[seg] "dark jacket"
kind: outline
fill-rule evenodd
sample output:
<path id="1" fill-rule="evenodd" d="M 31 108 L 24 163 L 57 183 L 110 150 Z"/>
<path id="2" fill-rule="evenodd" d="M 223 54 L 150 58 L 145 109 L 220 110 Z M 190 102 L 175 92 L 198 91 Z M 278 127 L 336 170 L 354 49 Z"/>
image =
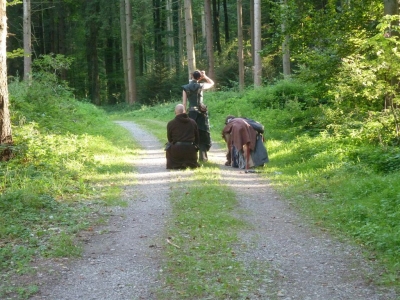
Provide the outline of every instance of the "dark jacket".
<path id="1" fill-rule="evenodd" d="M 168 142 L 172 143 L 181 142 L 192 142 L 197 145 L 199 141 L 199 136 L 197 123 L 193 119 L 189 118 L 187 114 L 183 113 L 178 115 L 172 120 L 167 124 L 167 136 Z"/>

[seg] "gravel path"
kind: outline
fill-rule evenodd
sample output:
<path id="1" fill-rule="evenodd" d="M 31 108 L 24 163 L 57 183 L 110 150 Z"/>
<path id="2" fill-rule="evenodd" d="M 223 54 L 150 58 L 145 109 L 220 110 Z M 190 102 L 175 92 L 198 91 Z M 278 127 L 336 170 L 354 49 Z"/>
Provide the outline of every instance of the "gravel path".
<path id="1" fill-rule="evenodd" d="M 273 275 L 264 288 L 254 292 L 252 299 L 276 299 L 323 300 L 346 299 L 353 300 L 378 299 L 387 300 L 400 298 L 392 291 L 379 289 L 369 283 L 368 277 L 373 275 L 373 270 L 356 249 L 344 243 L 340 243 L 316 228 L 312 228 L 296 214 L 289 203 L 282 201 L 265 180 L 258 174 L 245 173 L 241 170 L 223 166 L 225 159 L 224 148 L 216 145 L 209 154 L 210 160 L 221 165 L 222 181 L 236 192 L 239 202 L 236 215 L 251 224 L 250 228 L 241 234 L 241 244 L 238 258 L 250 267 L 252 263 L 259 262 L 270 266 Z M 160 142 L 131 122 L 117 122 L 122 126 L 129 130 L 135 138 L 142 143 L 143 150 L 135 162 L 137 183 L 126 187 L 125 196 L 129 203 L 128 208 L 116 208 L 109 225 L 97 231 L 106 233 L 93 235 L 87 245 L 82 259 L 66 267 L 59 278 L 50 285 L 44 285 L 39 294 L 32 299 L 102 299 L 106 300 L 139 299 L 157 299 L 152 291 L 160 285 L 158 281 L 165 238 L 163 230 L 170 211 L 168 199 L 170 187 L 183 172 L 176 171 L 170 172 L 165 169 L 165 153 Z"/>

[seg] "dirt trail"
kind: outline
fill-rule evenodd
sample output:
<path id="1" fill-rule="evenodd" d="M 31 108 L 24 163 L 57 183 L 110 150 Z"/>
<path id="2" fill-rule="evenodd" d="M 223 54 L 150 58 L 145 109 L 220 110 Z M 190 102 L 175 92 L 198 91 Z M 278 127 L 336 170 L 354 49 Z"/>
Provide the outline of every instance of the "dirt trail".
<path id="1" fill-rule="evenodd" d="M 369 284 L 368 276 L 374 276 L 370 267 L 362 258 L 356 249 L 346 244 L 338 242 L 316 228 L 312 228 L 296 214 L 288 202 L 282 201 L 265 180 L 258 174 L 246 174 L 241 170 L 223 166 L 225 159 L 223 147 L 213 147 L 209 155 L 211 161 L 221 165 L 222 181 L 236 192 L 239 202 L 236 214 L 247 221 L 252 227 L 241 234 L 241 242 L 238 246 L 239 259 L 250 267 L 254 262 L 265 263 L 269 265 L 272 277 L 265 281 L 265 285 L 256 291 L 252 291 L 252 299 L 279 299 L 320 300 L 347 299 L 351 300 L 380 299 L 400 299 L 393 291 L 381 290 Z M 182 176 L 187 176 L 188 172 L 166 171 L 165 166 L 165 153 L 160 142 L 154 137 L 141 129 L 132 122 L 117 122 L 128 130 L 142 144 L 143 150 L 134 164 L 137 169 L 136 177 L 138 182 L 125 187 L 125 196 L 129 203 L 128 208 L 116 208 L 109 225 L 96 230 L 104 233 L 95 235 L 89 240 L 82 259 L 68 266 L 59 276 L 41 287 L 40 293 L 32 299 L 86 299 L 120 300 L 125 299 L 156 299 L 154 291 L 160 284 L 157 280 L 162 262 L 162 253 L 165 243 L 164 229 L 170 210 L 168 198 L 170 187 Z"/>

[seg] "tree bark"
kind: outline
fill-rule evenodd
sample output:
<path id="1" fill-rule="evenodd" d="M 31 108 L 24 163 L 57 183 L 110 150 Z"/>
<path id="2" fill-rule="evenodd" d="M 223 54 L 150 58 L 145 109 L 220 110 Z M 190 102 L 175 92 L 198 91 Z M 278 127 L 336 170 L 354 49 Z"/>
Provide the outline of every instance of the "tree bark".
<path id="1" fill-rule="evenodd" d="M 250 0 L 250 26 L 251 44 L 251 54 L 252 64 L 254 67 L 255 61 L 254 42 L 254 31 L 255 33 L 254 26 L 254 0 Z"/>
<path id="2" fill-rule="evenodd" d="M 261 86 L 262 66 L 261 58 L 260 54 L 261 48 L 261 0 L 254 0 L 254 57 L 254 86 L 257 87 Z"/>
<path id="3" fill-rule="evenodd" d="M 185 18 L 185 22 L 186 34 L 185 33 L 186 41 L 187 55 L 188 67 L 188 71 L 189 79 L 191 78 L 191 74 L 196 70 L 196 63 L 194 45 L 193 27 L 192 14 L 192 5 L 191 0 L 185 0 L 184 3 Z"/>
<path id="4" fill-rule="evenodd" d="M 125 96 L 124 94 L 125 102 L 129 104 L 129 86 L 127 60 L 127 43 L 126 30 L 125 9 L 125 0 L 120 0 L 120 27 L 121 31 L 122 57 L 123 66 L 124 82 L 124 90 Z"/>
<path id="5" fill-rule="evenodd" d="M 168 44 L 168 55 L 169 69 L 172 70 L 175 68 L 175 64 L 174 45 L 174 38 L 173 19 L 172 0 L 167 0 L 167 5 L 166 9 L 167 15 L 167 24 Z"/>
<path id="6" fill-rule="evenodd" d="M 23 3 L 23 34 L 24 56 L 24 73 L 23 77 L 24 81 L 26 81 L 30 84 L 31 79 L 32 67 L 32 59 L 31 36 L 31 4 L 30 0 L 24 0 Z"/>
<path id="7" fill-rule="evenodd" d="M 285 79 L 290 77 L 291 73 L 290 62 L 290 57 L 289 40 L 289 36 L 286 32 L 286 26 L 287 0 L 281 0 L 281 6 L 283 18 L 281 28 L 282 26 L 282 34 L 284 35 L 284 39 L 282 44 L 283 62 L 283 74 Z"/>
<path id="8" fill-rule="evenodd" d="M 211 4 L 210 0 L 205 0 L 204 3 L 205 21 L 206 41 L 208 64 L 208 69 L 207 73 L 210 78 L 215 78 L 214 65 L 214 60 L 213 41 L 212 20 Z"/>
<path id="9" fill-rule="evenodd" d="M 125 10 L 126 32 L 126 38 L 127 44 L 126 42 L 127 52 L 127 62 L 128 84 L 128 92 L 129 94 L 128 99 L 128 103 L 131 105 L 136 102 L 136 85 L 134 57 L 134 51 L 132 39 L 132 8 L 130 0 L 125 0 Z"/>
<path id="10" fill-rule="evenodd" d="M 86 24 L 87 28 L 86 42 L 87 56 L 88 71 L 89 83 L 89 95 L 92 102 L 97 105 L 100 105 L 100 83 L 99 70 L 98 47 L 98 41 L 99 25 L 95 18 L 88 17 Z M 86 2 L 86 11 L 88 16 L 97 16 L 99 9 L 99 3 Z"/>
<path id="11" fill-rule="evenodd" d="M 398 0 L 384 0 L 384 15 L 394 15 L 398 14 L 399 7 L 399 3 Z"/>
<path id="12" fill-rule="evenodd" d="M 214 23 L 213 21 L 214 29 L 214 36 L 216 48 L 219 54 L 222 52 L 221 44 L 220 40 L 219 23 L 219 5 L 217 5 L 217 1 L 216 0 L 212 0 L 213 11 Z"/>
<path id="13" fill-rule="evenodd" d="M 239 75 L 239 89 L 242 91 L 244 87 L 244 68 L 243 47 L 243 30 L 242 9 L 242 0 L 237 0 L 237 12 L 238 32 L 238 53 Z"/>
<path id="14" fill-rule="evenodd" d="M 182 0 L 178 0 L 178 50 L 179 56 L 178 54 L 179 65 L 179 69 L 184 69 L 185 64 L 184 61 L 184 36 L 184 32 L 183 28 L 186 21 L 183 16 L 184 15 L 183 11 Z"/>
<path id="15" fill-rule="evenodd" d="M 0 161 L 8 160 L 11 156 L 11 151 L 9 147 L 13 142 L 12 138 L 11 123 L 9 109 L 9 105 L 7 77 L 6 50 L 7 26 L 6 5 L 6 1 L 2 0 L 0 3 L 0 147 Z"/>
<path id="16" fill-rule="evenodd" d="M 228 15 L 227 0 L 223 0 L 224 16 L 224 20 L 225 38 L 225 43 L 229 43 L 230 39 L 229 26 L 229 19 Z"/>

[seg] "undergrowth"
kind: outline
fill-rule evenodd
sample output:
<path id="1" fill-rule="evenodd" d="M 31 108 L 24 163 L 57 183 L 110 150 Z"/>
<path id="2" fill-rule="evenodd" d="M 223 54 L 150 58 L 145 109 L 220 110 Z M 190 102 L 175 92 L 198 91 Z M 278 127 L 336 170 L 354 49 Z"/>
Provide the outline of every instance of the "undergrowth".
<path id="1" fill-rule="evenodd" d="M 81 255 L 82 247 L 77 235 L 81 230 L 89 230 L 107 215 L 106 205 L 125 205 L 120 199 L 121 187 L 132 180 L 132 171 L 130 163 L 135 152 L 135 144 L 125 130 L 111 122 L 104 112 L 90 104 L 76 101 L 69 92 L 58 88 L 57 92 L 50 86 L 35 83 L 29 86 L 16 80 L 9 85 L 14 140 L 13 157 L 9 162 L 0 162 L 0 267 L 1 271 L 0 298 L 15 296 L 25 298 L 36 291 L 36 283 L 26 286 L 15 282 L 17 276 L 32 273 L 31 263 L 35 257 L 49 258 L 56 257 L 76 257 Z M 14 277 L 14 283 L 9 282 Z"/>

